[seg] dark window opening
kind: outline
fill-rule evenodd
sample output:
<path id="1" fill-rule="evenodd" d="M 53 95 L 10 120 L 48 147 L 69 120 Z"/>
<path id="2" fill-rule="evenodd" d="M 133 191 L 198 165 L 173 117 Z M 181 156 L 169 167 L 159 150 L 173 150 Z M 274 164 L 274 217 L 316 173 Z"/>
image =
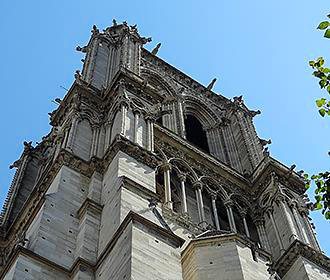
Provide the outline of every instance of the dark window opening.
<path id="1" fill-rule="evenodd" d="M 162 126 L 163 126 L 163 122 L 162 117 L 159 117 L 156 121 L 156 123 Z"/>
<path id="2" fill-rule="evenodd" d="M 204 151 L 208 153 L 209 153 L 209 149 L 207 139 L 206 133 L 203 129 L 202 125 L 197 118 L 191 115 L 188 115 L 185 120 L 186 138 L 188 141 L 202 149 Z"/>

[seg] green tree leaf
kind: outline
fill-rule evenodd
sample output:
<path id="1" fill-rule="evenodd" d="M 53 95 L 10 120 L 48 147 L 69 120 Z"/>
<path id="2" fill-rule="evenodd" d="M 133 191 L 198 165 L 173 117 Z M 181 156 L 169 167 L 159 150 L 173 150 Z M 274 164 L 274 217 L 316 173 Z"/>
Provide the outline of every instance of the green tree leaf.
<path id="1" fill-rule="evenodd" d="M 323 99 L 316 100 L 316 103 L 318 107 L 323 107 L 321 106 L 325 105 L 326 101 L 325 102 L 325 98 L 321 98 Z M 313 177 L 312 179 L 314 179 Z"/>
<path id="2" fill-rule="evenodd" d="M 317 28 L 318 29 L 323 30 L 327 28 L 330 24 L 328 21 L 323 21 L 325 22 L 321 22 Z"/>
<path id="3" fill-rule="evenodd" d="M 327 29 L 324 34 L 325 39 L 326 38 L 330 38 L 330 29 Z"/>
<path id="4" fill-rule="evenodd" d="M 320 115 L 323 117 L 325 116 L 326 110 L 322 108 L 322 109 L 319 110 Z"/>

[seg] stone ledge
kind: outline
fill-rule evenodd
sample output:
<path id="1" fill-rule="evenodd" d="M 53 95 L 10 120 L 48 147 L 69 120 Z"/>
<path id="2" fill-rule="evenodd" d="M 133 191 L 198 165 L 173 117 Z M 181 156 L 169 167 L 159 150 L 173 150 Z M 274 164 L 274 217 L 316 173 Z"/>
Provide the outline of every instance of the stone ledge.
<path id="1" fill-rule="evenodd" d="M 280 258 L 272 265 L 272 269 L 276 271 L 282 278 L 289 270 L 299 256 L 301 256 L 314 263 L 324 269 L 330 273 L 330 259 L 322 253 L 305 244 L 298 240 L 295 240 Z"/>
<path id="2" fill-rule="evenodd" d="M 203 236 L 192 240 L 182 252 L 181 254 L 183 263 L 186 258 L 188 258 L 192 251 L 195 247 L 202 247 L 207 246 L 211 244 L 221 244 L 230 242 L 234 242 L 239 244 L 243 244 L 244 246 L 248 247 L 252 250 L 250 251 L 256 252 L 263 258 L 269 261 L 271 260 L 271 255 L 267 252 L 260 248 L 256 247 L 255 243 L 251 241 L 236 233 L 225 233 L 227 234 L 222 234 L 210 236 Z"/>

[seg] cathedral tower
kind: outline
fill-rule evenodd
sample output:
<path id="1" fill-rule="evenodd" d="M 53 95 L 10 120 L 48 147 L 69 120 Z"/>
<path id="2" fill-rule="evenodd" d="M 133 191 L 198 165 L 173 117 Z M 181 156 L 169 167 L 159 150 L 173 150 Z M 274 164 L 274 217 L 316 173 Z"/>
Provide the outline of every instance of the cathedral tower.
<path id="1" fill-rule="evenodd" d="M 1 215 L 0 248 L 0 279 L 86 280 L 127 279 L 192 280 L 239 279 L 330 279 L 330 259 L 321 253 L 308 215 L 309 209 L 302 175 L 271 157 L 266 146 L 271 142 L 258 138 L 252 119 L 261 112 L 248 109 L 241 96 L 228 99 L 212 91 L 214 80 L 207 88 L 156 56 L 161 44 L 150 52 L 143 47 L 152 39 L 139 36 L 137 27 L 114 23 L 102 32 L 94 25 L 88 45 L 76 48 L 85 54 L 83 70 L 77 71 L 72 86 L 55 111 L 50 114 L 52 130 L 35 145 L 25 141 L 22 155 L 11 167 L 17 169 Z"/>

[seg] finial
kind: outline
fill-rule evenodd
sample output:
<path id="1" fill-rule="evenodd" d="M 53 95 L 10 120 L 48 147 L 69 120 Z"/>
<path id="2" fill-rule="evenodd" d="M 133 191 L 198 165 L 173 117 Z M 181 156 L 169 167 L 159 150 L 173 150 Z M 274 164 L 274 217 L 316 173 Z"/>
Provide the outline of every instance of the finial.
<path id="1" fill-rule="evenodd" d="M 116 19 L 114 19 L 112 20 L 113 26 L 117 26 L 117 22 Z"/>
<path id="2" fill-rule="evenodd" d="M 156 56 L 158 52 L 161 45 L 161 43 L 158 43 L 154 49 L 153 49 L 151 53 Z"/>

